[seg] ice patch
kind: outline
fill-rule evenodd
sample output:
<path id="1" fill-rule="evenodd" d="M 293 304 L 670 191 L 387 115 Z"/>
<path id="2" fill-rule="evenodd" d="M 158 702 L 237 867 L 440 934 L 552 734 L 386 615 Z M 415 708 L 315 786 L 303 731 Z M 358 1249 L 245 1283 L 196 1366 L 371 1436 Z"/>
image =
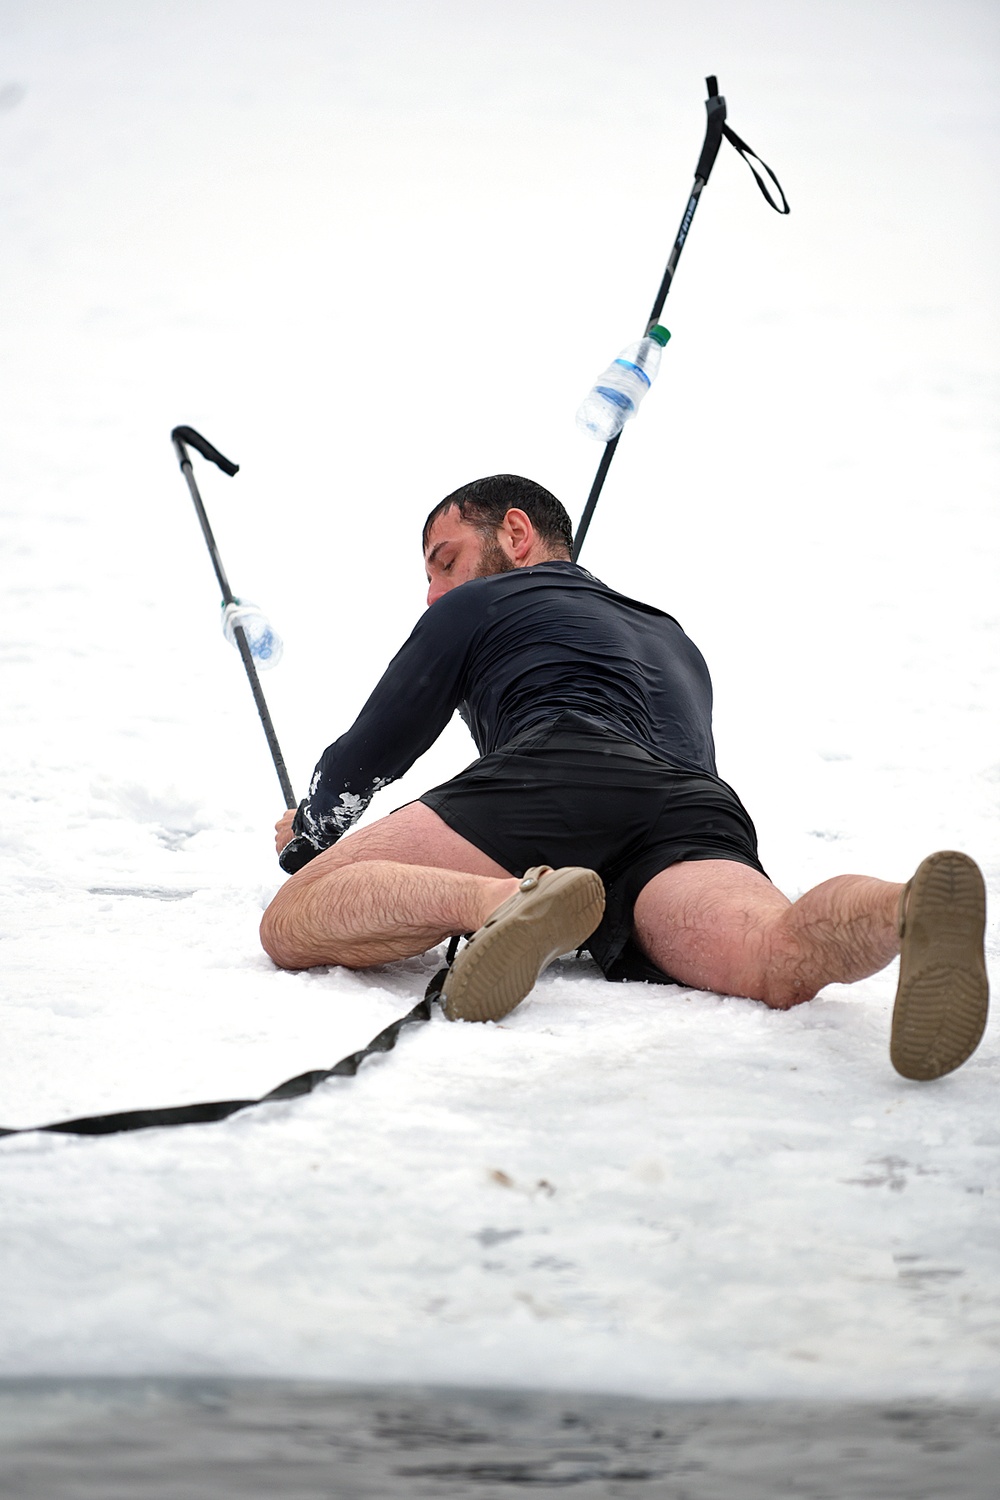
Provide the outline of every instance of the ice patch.
<path id="1" fill-rule="evenodd" d="M 88 888 L 88 894 L 114 896 L 126 896 L 165 901 L 174 901 L 186 899 L 196 894 L 193 890 L 175 890 L 162 888 L 144 887 L 96 886 Z"/>

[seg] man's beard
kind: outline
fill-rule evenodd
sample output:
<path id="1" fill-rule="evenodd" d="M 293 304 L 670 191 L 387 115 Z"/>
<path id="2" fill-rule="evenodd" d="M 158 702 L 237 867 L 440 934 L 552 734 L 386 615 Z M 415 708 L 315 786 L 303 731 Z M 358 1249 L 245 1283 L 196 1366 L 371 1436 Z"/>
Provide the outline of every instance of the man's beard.
<path id="1" fill-rule="evenodd" d="M 516 564 L 508 557 L 499 544 L 493 532 L 483 537 L 475 577 L 485 577 L 516 570 Z"/>

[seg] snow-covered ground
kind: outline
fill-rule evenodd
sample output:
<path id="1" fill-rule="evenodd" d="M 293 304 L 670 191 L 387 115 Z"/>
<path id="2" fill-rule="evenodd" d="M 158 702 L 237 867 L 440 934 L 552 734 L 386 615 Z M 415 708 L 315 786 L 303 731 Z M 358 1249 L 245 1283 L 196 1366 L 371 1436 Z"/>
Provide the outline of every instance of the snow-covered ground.
<path id="1" fill-rule="evenodd" d="M 1000 675 L 997 397 L 997 13 L 992 3 L 871 0 L 676 0 L 366 0 L 174 0 L 163 6 L 115 0 L 2 0 L 0 22 L 3 704 L 0 1124 L 27 1125 L 73 1114 L 256 1093 L 356 1048 L 418 997 L 434 958 L 371 972 L 277 973 L 256 944 L 259 913 L 279 883 L 270 834 L 282 802 L 238 660 L 218 630 L 216 584 L 167 435 L 189 422 L 243 466 L 235 480 L 195 464 L 234 589 L 264 604 L 286 639 L 285 663 L 264 682 L 296 790 L 352 715 L 423 605 L 418 528 L 431 504 L 461 481 L 500 469 L 532 474 L 580 512 L 600 450 L 576 432 L 572 413 L 597 372 L 644 327 L 702 144 L 704 75 L 717 72 L 734 127 L 779 173 L 793 214 L 774 216 L 727 145 L 705 193 L 664 317 L 674 334 L 657 387 L 621 446 L 582 560 L 611 583 L 671 610 L 703 648 L 715 674 L 720 767 L 756 816 L 765 865 L 790 895 L 845 869 L 903 879 L 933 847 L 969 849 L 1000 895 Z M 784 1015 L 718 995 L 604 983 L 590 963 L 567 961 L 501 1026 L 429 1024 L 349 1081 L 212 1126 L 91 1140 L 25 1135 L 0 1144 L 0 1373 L 217 1373 L 556 1387 L 692 1397 L 1000 1395 L 998 1033 L 955 1076 L 923 1088 L 895 1077 L 886 1058 L 893 971 Z M 472 758 L 460 724 L 370 814 L 382 815 Z M 994 981 L 1000 953 L 995 913 L 987 935 Z"/>

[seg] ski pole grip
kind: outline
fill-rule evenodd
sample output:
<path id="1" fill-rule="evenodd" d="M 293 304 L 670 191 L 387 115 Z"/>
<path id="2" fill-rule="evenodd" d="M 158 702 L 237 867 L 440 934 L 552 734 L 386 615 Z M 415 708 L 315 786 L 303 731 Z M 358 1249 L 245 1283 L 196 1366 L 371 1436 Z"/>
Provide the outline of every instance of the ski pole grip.
<path id="1" fill-rule="evenodd" d="M 233 477 L 239 470 L 239 465 L 232 462 L 223 455 L 199 433 L 189 426 L 178 426 L 172 430 L 171 437 L 175 444 L 183 443 L 195 448 L 203 457 L 217 465 L 226 474 Z"/>
<path id="2" fill-rule="evenodd" d="M 702 150 L 694 176 L 703 182 L 707 182 L 718 153 L 721 144 L 726 117 L 726 100 L 717 91 L 717 79 L 713 76 L 705 80 L 709 96 L 706 100 L 707 122 L 706 134 Z"/>

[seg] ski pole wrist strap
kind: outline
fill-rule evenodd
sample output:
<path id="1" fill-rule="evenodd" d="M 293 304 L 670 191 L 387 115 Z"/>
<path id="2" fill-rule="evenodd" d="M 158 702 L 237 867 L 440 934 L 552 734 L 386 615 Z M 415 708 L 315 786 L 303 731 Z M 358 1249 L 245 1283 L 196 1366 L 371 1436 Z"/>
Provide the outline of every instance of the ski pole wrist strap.
<path id="1" fill-rule="evenodd" d="M 723 124 L 722 133 L 746 162 L 754 176 L 763 195 L 770 206 L 781 214 L 789 214 L 790 207 L 778 179 L 770 167 L 760 159 L 757 155 L 732 129 L 728 124 Z M 762 177 L 755 167 L 754 162 L 759 163 L 776 188 L 781 200 L 781 207 L 776 203 Z"/>

